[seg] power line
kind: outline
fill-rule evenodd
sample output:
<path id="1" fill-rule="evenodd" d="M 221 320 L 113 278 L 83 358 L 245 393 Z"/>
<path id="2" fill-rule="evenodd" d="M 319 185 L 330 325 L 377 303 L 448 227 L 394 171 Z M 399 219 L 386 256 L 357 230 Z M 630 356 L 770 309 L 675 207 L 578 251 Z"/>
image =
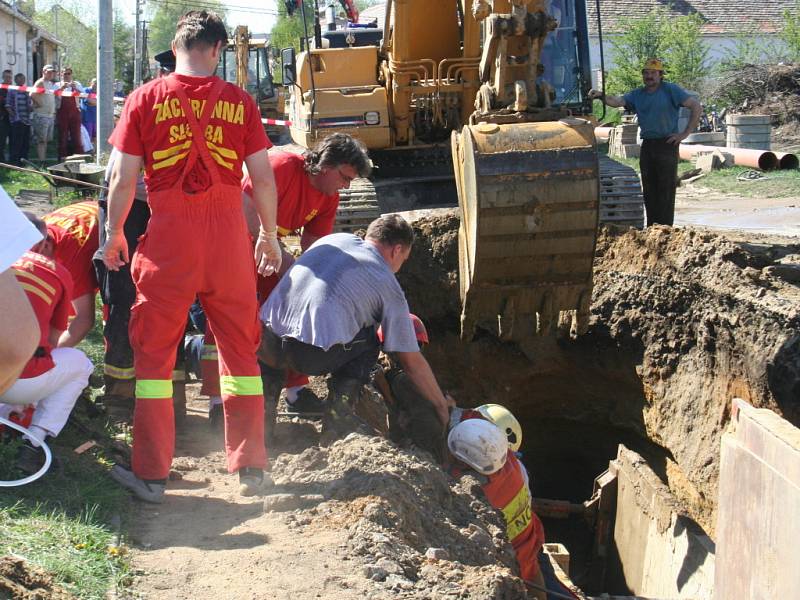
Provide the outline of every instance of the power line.
<path id="1" fill-rule="evenodd" d="M 238 12 L 276 16 L 279 14 L 276 10 L 270 9 L 263 9 L 226 4 L 220 5 L 195 1 L 183 3 L 172 0 L 148 0 L 155 4 L 165 5 L 174 4 L 185 4 L 187 8 L 195 8 L 217 10 L 221 8 L 230 10 L 234 12 Z"/>

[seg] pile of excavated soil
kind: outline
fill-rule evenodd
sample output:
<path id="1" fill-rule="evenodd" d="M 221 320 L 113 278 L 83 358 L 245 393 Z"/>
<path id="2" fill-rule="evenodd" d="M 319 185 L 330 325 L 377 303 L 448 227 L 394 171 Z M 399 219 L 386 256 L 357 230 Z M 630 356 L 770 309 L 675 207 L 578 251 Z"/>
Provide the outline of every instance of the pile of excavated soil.
<path id="1" fill-rule="evenodd" d="M 422 238 L 398 277 L 407 293 L 411 310 L 421 316 L 435 334 L 426 354 L 439 380 L 463 406 L 497 401 L 510 407 L 526 427 L 522 446 L 534 479 L 534 496 L 584 498 L 591 494 L 591 469 L 598 475 L 620 441 L 644 454 L 694 518 L 713 534 L 721 434 L 728 423 L 731 398 L 742 397 L 758 407 L 770 408 L 800 426 L 800 291 L 796 264 L 800 246 L 769 241 L 754 243 L 736 242 L 718 234 L 686 228 L 651 227 L 644 231 L 603 229 L 597 244 L 590 332 L 576 340 L 538 339 L 533 362 L 515 347 L 485 335 L 466 345 L 458 339 L 457 236 L 458 220 L 454 214 L 419 220 L 413 225 Z M 424 239 L 431 231 L 436 239 Z"/>
<path id="2" fill-rule="evenodd" d="M 288 521 L 307 530 L 344 528 L 347 533 L 345 554 L 358 563 L 363 576 L 375 583 L 369 598 L 442 598 L 507 599 L 524 597 L 524 585 L 512 573 L 515 563 L 513 551 L 504 536 L 501 517 L 484 502 L 479 483 L 469 476 L 453 481 L 426 456 L 398 451 L 395 445 L 385 439 L 353 433 L 327 447 L 312 447 L 297 455 L 282 454 L 272 468 L 277 493 L 265 497 L 265 511 L 294 510 Z"/>
<path id="3" fill-rule="evenodd" d="M 0 598 L 12 598 L 18 600 L 74 600 L 74 596 L 54 584 L 51 576 L 44 571 L 28 564 L 22 558 L 7 557 L 0 557 Z"/>

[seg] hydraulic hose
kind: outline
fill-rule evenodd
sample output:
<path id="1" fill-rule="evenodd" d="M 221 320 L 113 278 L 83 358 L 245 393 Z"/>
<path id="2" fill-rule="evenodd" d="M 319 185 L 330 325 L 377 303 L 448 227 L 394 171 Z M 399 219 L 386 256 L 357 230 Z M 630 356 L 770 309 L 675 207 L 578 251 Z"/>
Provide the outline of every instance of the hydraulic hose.
<path id="1" fill-rule="evenodd" d="M 0 423 L 18 431 L 27 436 L 36 443 L 40 444 L 45 454 L 45 460 L 44 464 L 37 472 L 22 479 L 8 481 L 0 480 L 0 487 L 15 487 L 25 485 L 37 480 L 45 474 L 49 468 L 52 462 L 52 455 L 50 450 L 44 440 L 40 440 L 26 428 L 0 417 Z"/>

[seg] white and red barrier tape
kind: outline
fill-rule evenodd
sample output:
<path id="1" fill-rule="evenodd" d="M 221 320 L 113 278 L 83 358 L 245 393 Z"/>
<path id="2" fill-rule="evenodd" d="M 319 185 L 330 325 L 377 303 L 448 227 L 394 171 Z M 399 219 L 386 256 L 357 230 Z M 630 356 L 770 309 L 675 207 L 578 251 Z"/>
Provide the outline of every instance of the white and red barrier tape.
<path id="1" fill-rule="evenodd" d="M 262 118 L 261 120 L 263 124 L 269 125 L 290 126 L 292 125 L 292 122 L 287 120 L 278 120 L 274 119 Z"/>
<path id="2" fill-rule="evenodd" d="M 30 94 L 41 93 L 51 94 L 57 96 L 71 97 L 88 98 L 96 98 L 98 94 L 94 93 L 79 92 L 59 90 L 48 90 L 42 87 L 20 86 L 9 84 L 0 84 L 0 89 L 5 89 L 25 92 Z"/>

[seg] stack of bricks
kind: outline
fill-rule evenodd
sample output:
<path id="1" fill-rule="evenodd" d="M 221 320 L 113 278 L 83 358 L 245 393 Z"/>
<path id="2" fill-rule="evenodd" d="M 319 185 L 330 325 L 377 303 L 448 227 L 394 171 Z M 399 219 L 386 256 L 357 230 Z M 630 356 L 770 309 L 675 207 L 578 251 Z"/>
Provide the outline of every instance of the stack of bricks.
<path id="1" fill-rule="evenodd" d="M 639 156 L 639 148 L 637 141 L 638 125 L 634 123 L 620 125 L 614 128 L 611 132 L 609 140 L 609 153 L 611 156 L 625 158 L 635 158 Z"/>

